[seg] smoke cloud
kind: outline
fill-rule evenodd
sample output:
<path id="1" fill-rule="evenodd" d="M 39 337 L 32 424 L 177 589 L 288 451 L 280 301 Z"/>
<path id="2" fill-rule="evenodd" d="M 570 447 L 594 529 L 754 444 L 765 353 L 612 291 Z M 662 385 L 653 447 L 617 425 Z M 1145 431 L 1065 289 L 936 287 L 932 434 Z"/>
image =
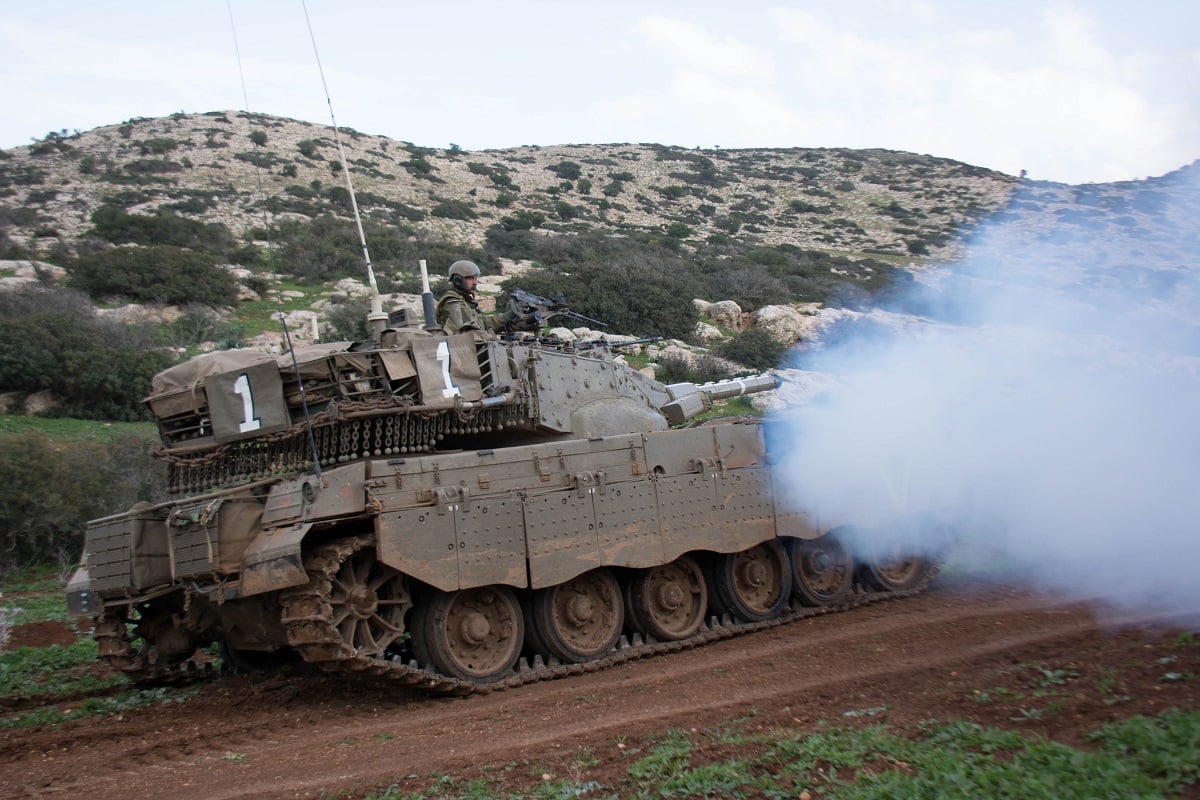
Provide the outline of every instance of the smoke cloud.
<path id="1" fill-rule="evenodd" d="M 794 487 L 789 500 L 824 525 L 847 523 L 887 530 L 956 532 L 970 569 L 1024 579 L 1043 588 L 1124 608 L 1200 613 L 1200 257 L 1200 168 L 1200 163 L 1151 182 L 1103 187 L 1023 184 L 1005 211 L 979 229 L 964 261 L 931 275 L 907 306 L 921 309 L 922 324 L 846 326 L 822 346 L 796 354 L 797 367 L 835 374 L 839 387 L 803 409 L 780 414 L 782 468 Z"/>

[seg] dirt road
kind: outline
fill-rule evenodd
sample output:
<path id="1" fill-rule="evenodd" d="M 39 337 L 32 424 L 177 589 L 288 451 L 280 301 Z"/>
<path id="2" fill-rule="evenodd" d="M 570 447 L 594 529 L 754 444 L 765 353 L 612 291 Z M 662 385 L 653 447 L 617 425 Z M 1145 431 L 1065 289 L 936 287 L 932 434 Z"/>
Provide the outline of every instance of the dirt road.
<path id="1" fill-rule="evenodd" d="M 586 749 L 597 763 L 581 778 L 603 781 L 606 771 L 623 769 L 617 745 L 674 728 L 702 728 L 739 719 L 744 725 L 805 730 L 824 720 L 837 723 L 863 716 L 898 726 L 929 718 L 960 718 L 1047 734 L 1073 743 L 1110 720 L 1172 708 L 1197 709 L 1200 698 L 1200 645 L 1181 646 L 1179 633 L 1195 621 L 1170 620 L 1138 625 L 1103 617 L 1086 607 L 1037 597 L 1025 591 L 943 576 L 923 596 L 814 618 L 695 650 L 619 666 L 605 672 L 527 686 L 513 691 L 458 699 L 435 698 L 367 683 L 342 683 L 322 677 L 240 677 L 207 683 L 186 703 L 155 706 L 69 724 L 60 729 L 11 730 L 0 733 L 0 793 L 5 797 L 85 797 L 96 800 L 136 797 L 284 798 L 363 794 L 394 783 L 406 792 L 429 786 L 432 773 L 468 771 L 481 765 L 526 762 L 552 769 Z M 1053 705 L 1036 700 L 1032 688 L 1053 681 Z M 529 769 L 513 770 L 513 780 L 528 786 Z"/>

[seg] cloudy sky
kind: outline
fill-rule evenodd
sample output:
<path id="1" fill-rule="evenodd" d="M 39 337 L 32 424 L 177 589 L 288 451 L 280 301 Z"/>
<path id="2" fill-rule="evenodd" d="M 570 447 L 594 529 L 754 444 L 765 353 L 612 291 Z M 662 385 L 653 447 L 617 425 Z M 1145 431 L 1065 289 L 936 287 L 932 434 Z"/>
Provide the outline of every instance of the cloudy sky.
<path id="1" fill-rule="evenodd" d="M 644 142 L 706 147 L 877 147 L 938 155 L 1033 178 L 1076 183 L 1134 179 L 1163 174 L 1200 158 L 1200 4 L 1190 0 L 1059 2 L 1055 0 L 797 0 L 782 2 L 691 0 L 492 0 L 392 0 L 206 0 L 62 0 L 40 3 L 0 0 L 0 76 L 5 110 L 0 119 L 0 147 L 20 146 L 53 130 L 86 130 L 135 117 L 244 108 L 323 124 L 331 118 L 306 20 L 307 10 L 338 124 L 424 146 L 481 149 L 533 144 Z"/>

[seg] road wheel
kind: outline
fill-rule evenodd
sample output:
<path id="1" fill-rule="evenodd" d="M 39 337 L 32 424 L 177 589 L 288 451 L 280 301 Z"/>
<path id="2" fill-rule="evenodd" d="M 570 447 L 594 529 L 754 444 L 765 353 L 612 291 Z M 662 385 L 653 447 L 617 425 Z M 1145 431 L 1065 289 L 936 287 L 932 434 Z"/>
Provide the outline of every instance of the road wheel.
<path id="1" fill-rule="evenodd" d="M 789 547 L 793 571 L 793 592 L 805 606 L 836 606 L 847 597 L 853 585 L 854 569 L 853 558 L 845 545 L 837 535 L 830 533 L 816 539 L 793 539 Z"/>
<path id="2" fill-rule="evenodd" d="M 709 601 L 714 610 L 730 614 L 743 621 L 759 621 L 771 618 L 780 613 L 791 591 L 792 570 L 788 556 L 780 542 L 771 540 L 739 553 L 717 555 L 709 563 Z"/>
<path id="3" fill-rule="evenodd" d="M 419 661 L 431 664 L 444 675 L 478 683 L 489 683 L 501 680 L 511 674 L 520 654 L 524 639 L 524 621 L 521 608 L 515 594 L 509 587 L 489 586 L 450 592 L 434 591 L 423 599 L 419 613 L 414 617 L 413 649 Z"/>
<path id="4" fill-rule="evenodd" d="M 671 563 L 638 571 L 631 579 L 627 588 L 627 594 L 631 625 L 636 630 L 661 641 L 675 641 L 684 639 L 696 633 L 703 621 L 708 607 L 707 586 L 702 570 L 691 556 L 683 556 Z"/>
<path id="5" fill-rule="evenodd" d="M 537 638 L 549 654 L 565 662 L 580 663 L 597 659 L 614 647 L 624 627 L 624 608 L 620 586 L 610 570 L 601 568 L 586 573 L 564 583 L 537 591 L 532 598 L 531 615 Z"/>

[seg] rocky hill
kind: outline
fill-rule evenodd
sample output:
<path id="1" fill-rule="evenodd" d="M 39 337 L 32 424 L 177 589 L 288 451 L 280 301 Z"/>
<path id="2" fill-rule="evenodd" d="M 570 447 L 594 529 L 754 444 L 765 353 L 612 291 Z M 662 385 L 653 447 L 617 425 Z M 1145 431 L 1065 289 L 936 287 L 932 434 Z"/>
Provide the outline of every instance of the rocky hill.
<path id="1" fill-rule="evenodd" d="M 731 237 L 850 255 L 945 256 L 968 224 L 1005 204 L 1016 181 L 1013 177 L 951 160 L 886 150 L 812 149 L 693 150 L 649 144 L 568 145 L 471 152 L 455 148 L 436 150 L 343 129 L 342 141 L 363 215 L 463 244 L 482 244 L 486 228 L 525 212 L 543 215 L 542 231 L 667 234 L 686 243 Z M 200 220 L 223 223 L 238 235 L 266 220 L 348 213 L 336 141 L 329 126 L 234 111 L 134 120 L 73 135 L 52 135 L 37 143 L 0 152 L 0 200 L 9 248 L 45 254 L 60 240 L 70 244 L 91 227 L 90 215 L 103 204 L 117 204 L 131 213 L 150 213 L 165 208 Z"/>

